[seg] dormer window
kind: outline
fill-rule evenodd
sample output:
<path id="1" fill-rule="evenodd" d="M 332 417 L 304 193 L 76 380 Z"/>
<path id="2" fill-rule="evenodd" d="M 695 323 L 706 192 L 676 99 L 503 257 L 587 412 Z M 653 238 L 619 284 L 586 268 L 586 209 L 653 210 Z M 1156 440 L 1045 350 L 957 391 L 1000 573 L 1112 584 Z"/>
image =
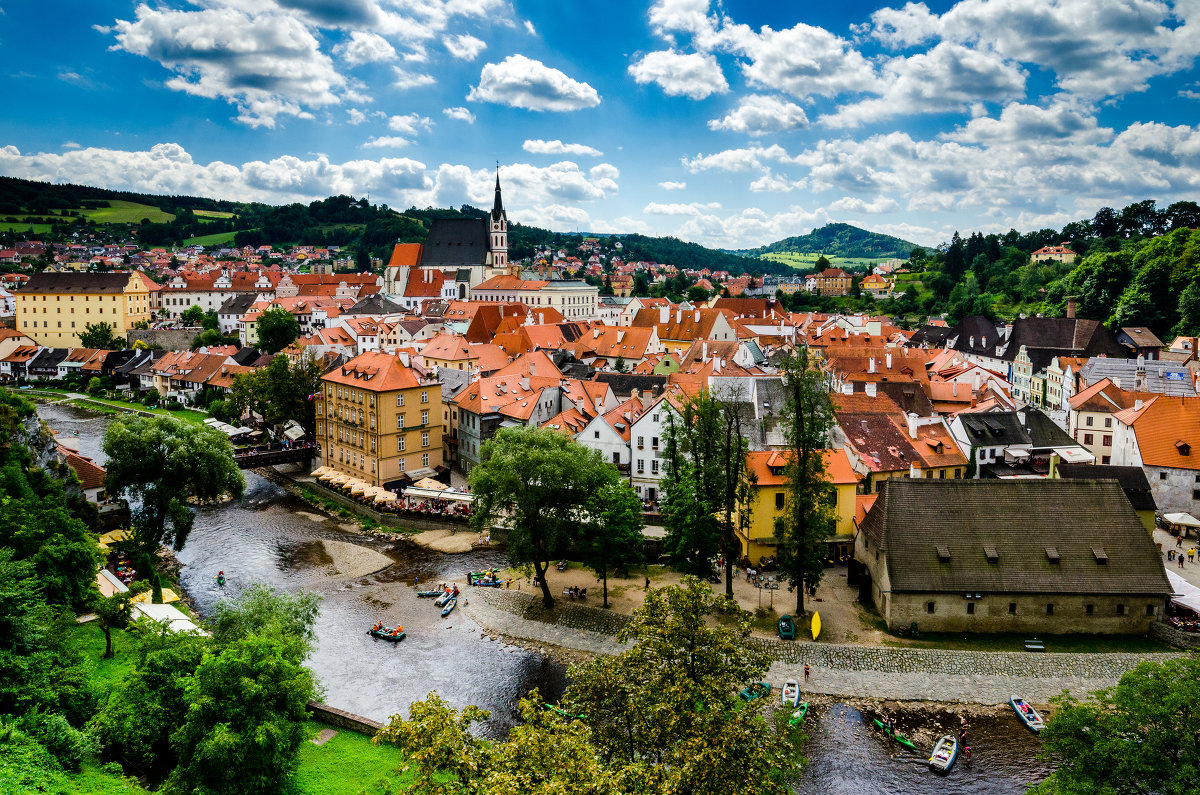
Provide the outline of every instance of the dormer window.
<path id="1" fill-rule="evenodd" d="M 1180 440 L 1175 443 L 1175 446 L 1180 455 L 1185 456 L 1190 455 L 1190 445 L 1182 440 Z"/>

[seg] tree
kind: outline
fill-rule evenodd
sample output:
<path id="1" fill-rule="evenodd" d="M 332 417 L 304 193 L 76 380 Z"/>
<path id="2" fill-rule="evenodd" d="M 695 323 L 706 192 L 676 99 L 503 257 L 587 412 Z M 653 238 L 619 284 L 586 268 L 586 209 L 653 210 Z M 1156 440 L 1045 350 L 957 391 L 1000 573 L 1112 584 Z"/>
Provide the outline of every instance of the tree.
<path id="1" fill-rule="evenodd" d="M 295 594 L 282 593 L 262 584 L 256 584 L 233 599 L 223 599 L 216 604 L 209 626 L 215 647 L 221 649 L 250 636 L 261 635 L 298 642 L 298 646 L 289 645 L 297 661 L 302 660 L 315 639 L 315 624 L 319 614 L 320 596 L 304 590 Z"/>
<path id="2" fill-rule="evenodd" d="M 945 253 L 943 268 L 944 273 L 951 279 L 952 283 L 957 283 L 965 271 L 967 265 L 964 246 L 957 230 L 953 236 L 950 244 Z"/>
<path id="3" fill-rule="evenodd" d="M 542 591 L 544 608 L 553 607 L 554 600 L 545 576 L 551 560 L 564 552 L 575 537 L 577 528 L 586 522 L 585 506 L 593 493 L 605 482 L 612 465 L 603 462 L 598 451 L 589 449 L 553 430 L 522 427 L 501 429 L 481 450 L 481 461 L 470 473 L 470 487 L 476 498 L 472 527 L 481 531 L 493 524 L 506 525 L 509 560 L 516 565 L 532 566 Z"/>
<path id="4" fill-rule="evenodd" d="M 687 295 L 688 301 L 694 304 L 705 302 L 709 297 L 709 293 L 707 289 L 699 285 L 694 285 L 688 288 Z"/>
<path id="5" fill-rule="evenodd" d="M 829 431 L 833 423 L 833 406 L 820 371 L 810 366 L 807 347 L 800 347 L 795 354 L 786 354 L 781 363 L 786 399 L 783 420 L 789 451 L 786 473 L 787 485 L 784 516 L 776 517 L 775 534 L 779 544 L 779 565 L 796 593 L 796 613 L 804 615 L 804 589 L 816 587 L 823 575 L 827 539 L 834 529 L 835 517 L 828 503 L 829 484 L 826 479 L 824 452 Z"/>
<path id="6" fill-rule="evenodd" d="M 312 673 L 285 653 L 276 636 L 254 635 L 237 640 L 218 654 L 206 655 L 186 687 L 187 713 L 182 725 L 170 738 L 180 761 L 162 788 L 169 795 L 226 795 L 285 793 L 301 743 L 306 739 L 306 705 L 316 690 Z"/>
<path id="7" fill-rule="evenodd" d="M 125 341 L 115 335 L 115 326 L 102 321 L 95 324 L 86 324 L 83 332 L 79 334 L 81 347 L 105 350 L 121 350 L 125 348 Z"/>
<path id="8" fill-rule="evenodd" d="M 125 627 L 129 622 L 134 598 L 150 589 L 149 581 L 140 580 L 130 584 L 127 591 L 117 592 L 108 597 L 101 596 L 97 593 L 93 608 L 105 636 L 106 646 L 103 657 L 107 659 L 114 656 L 112 645 L 112 629 Z"/>
<path id="9" fill-rule="evenodd" d="M 1054 699 L 1057 708 L 1041 734 L 1045 756 L 1059 763 L 1054 773 L 1031 791 L 1039 795 L 1068 795 L 1098 793 L 1115 795 L 1153 793 L 1173 795 L 1195 792 L 1197 772 L 1200 768 L 1200 736 L 1195 729 L 1200 706 L 1200 656 L 1190 655 L 1157 662 L 1143 662 L 1123 675 L 1117 686 L 1096 692 L 1086 701 L 1079 701 L 1066 694 Z"/>
<path id="10" fill-rule="evenodd" d="M 297 339 L 299 332 L 298 321 L 292 313 L 279 306 L 273 306 L 260 314 L 256 323 L 256 327 L 258 340 L 256 345 L 268 353 L 275 353 L 289 345 Z"/>
<path id="11" fill-rule="evenodd" d="M 607 609 L 607 580 L 610 569 L 625 567 L 641 559 L 643 540 L 642 529 L 644 524 L 640 500 L 628 481 L 619 477 L 616 472 L 610 469 L 608 481 L 594 491 L 586 510 L 591 521 L 579 536 L 576 547 L 585 565 L 592 569 L 602 581 L 603 605 Z"/>
<path id="12" fill-rule="evenodd" d="M 211 500 L 227 494 L 238 499 L 244 490 L 244 480 L 232 457 L 232 447 L 225 435 L 207 427 L 166 416 L 148 417 L 121 417 L 110 425 L 104 437 L 103 449 L 108 459 L 106 487 L 109 493 L 129 499 L 134 508 L 132 526 L 135 543 L 143 551 L 153 555 L 161 543 L 171 542 L 176 550 L 182 549 L 192 526 L 193 512 L 187 503 L 187 499 Z"/>
<path id="13" fill-rule="evenodd" d="M 315 433 L 315 402 L 312 397 L 319 391 L 323 369 L 320 362 L 310 354 L 304 353 L 294 363 L 286 356 L 274 356 L 267 367 L 236 376 L 228 402 L 228 412 L 240 418 L 247 409 L 257 414 L 269 425 L 283 424 L 290 420 L 298 421 L 310 436 Z"/>
<path id="14" fill-rule="evenodd" d="M 624 373 L 628 372 L 629 368 L 624 358 L 625 357 L 618 357 L 614 364 L 613 369 L 619 373 Z"/>
<path id="15" fill-rule="evenodd" d="M 1189 285 L 1180 296 L 1179 303 L 1180 320 L 1176 328 L 1178 334 L 1193 336 L 1200 332 L 1200 280 Z"/>
<path id="16" fill-rule="evenodd" d="M 181 314 L 181 320 L 190 326 L 202 326 L 205 319 L 205 311 L 198 305 L 192 305 Z"/>

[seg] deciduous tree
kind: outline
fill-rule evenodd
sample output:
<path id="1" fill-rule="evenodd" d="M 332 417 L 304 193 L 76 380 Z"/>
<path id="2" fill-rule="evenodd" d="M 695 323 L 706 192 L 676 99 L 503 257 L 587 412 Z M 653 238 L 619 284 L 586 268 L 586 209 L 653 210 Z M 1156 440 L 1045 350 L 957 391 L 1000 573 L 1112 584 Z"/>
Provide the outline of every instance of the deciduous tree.
<path id="1" fill-rule="evenodd" d="M 272 306 L 260 314 L 256 322 L 257 346 L 268 353 L 275 353 L 289 345 L 297 339 L 299 332 L 298 321 L 292 313 L 279 306 Z"/>
<path id="2" fill-rule="evenodd" d="M 115 335 L 115 326 L 102 321 L 95 324 L 86 324 L 83 332 L 79 334 L 81 347 L 105 350 L 123 350 L 125 346 L 125 340 Z"/>
<path id="3" fill-rule="evenodd" d="M 615 471 L 610 470 L 607 481 L 595 490 L 586 508 L 589 521 L 577 538 L 576 548 L 585 565 L 592 569 L 602 581 L 603 606 L 607 608 L 607 579 L 611 570 L 627 566 L 642 559 L 643 529 L 644 524 L 640 501 L 629 482 L 619 477 Z"/>

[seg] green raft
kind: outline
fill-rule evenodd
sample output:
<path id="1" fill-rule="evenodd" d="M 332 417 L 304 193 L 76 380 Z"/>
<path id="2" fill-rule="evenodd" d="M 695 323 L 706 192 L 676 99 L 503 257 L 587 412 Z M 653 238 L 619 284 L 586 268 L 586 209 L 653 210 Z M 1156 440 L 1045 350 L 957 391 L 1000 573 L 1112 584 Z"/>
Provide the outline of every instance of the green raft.
<path id="1" fill-rule="evenodd" d="M 879 720 L 875 718 L 874 724 L 886 734 L 892 737 L 899 744 L 911 750 L 919 752 L 919 749 L 910 741 L 898 733 L 894 734 Z"/>
<path id="2" fill-rule="evenodd" d="M 809 702 L 805 701 L 792 714 L 788 722 L 790 726 L 795 726 L 804 721 L 809 707 Z"/>
<path id="3" fill-rule="evenodd" d="M 562 709 L 554 705 L 547 703 L 543 703 L 544 708 L 557 714 L 565 718 L 573 720 L 581 720 L 586 719 L 587 715 L 576 715 L 569 713 Z"/>

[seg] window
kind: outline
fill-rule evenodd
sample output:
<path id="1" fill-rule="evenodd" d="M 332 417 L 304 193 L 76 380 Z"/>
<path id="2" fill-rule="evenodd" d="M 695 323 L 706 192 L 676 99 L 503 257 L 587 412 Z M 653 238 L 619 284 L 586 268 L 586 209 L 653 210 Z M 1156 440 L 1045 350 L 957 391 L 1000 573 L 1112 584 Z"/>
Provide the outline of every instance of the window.
<path id="1" fill-rule="evenodd" d="M 946 469 L 945 471 L 944 469 L 939 471 L 939 479 L 945 479 L 946 477 Z"/>
<path id="2" fill-rule="evenodd" d="M 428 391 L 422 391 L 420 394 L 420 403 L 428 403 Z"/>
<path id="3" fill-rule="evenodd" d="M 1200 489 L 1193 489 L 1192 496 L 1192 500 L 1200 500 Z"/>
<path id="4" fill-rule="evenodd" d="M 376 418 L 373 412 L 369 416 L 369 423 L 371 429 L 375 429 L 376 425 Z"/>
<path id="5" fill-rule="evenodd" d="M 402 436 L 398 438 L 398 451 L 403 452 L 406 448 L 406 438 Z"/>
<path id="6" fill-rule="evenodd" d="M 404 394 L 398 394 L 396 400 L 396 407 L 404 407 Z"/>
<path id="7" fill-rule="evenodd" d="M 933 471 L 931 470 L 926 470 L 925 473 L 924 477 L 927 479 L 932 479 L 933 475 Z"/>
<path id="8" fill-rule="evenodd" d="M 1084 436 L 1084 442 L 1083 440 L 1084 445 L 1092 445 L 1094 440 L 1094 435 L 1090 433 L 1086 433 Z"/>
<path id="9" fill-rule="evenodd" d="M 775 495 L 775 505 L 776 509 L 783 509 L 785 505 L 785 492 L 777 492 Z"/>
<path id="10" fill-rule="evenodd" d="M 652 437 L 651 441 L 651 445 L 652 449 L 657 450 L 659 447 L 659 437 Z"/>
<path id="11" fill-rule="evenodd" d="M 427 448 L 429 445 L 429 432 L 423 432 L 421 436 L 422 446 Z"/>
<path id="12" fill-rule="evenodd" d="M 1017 603 L 1009 603 L 1008 609 L 1009 615 L 1016 615 L 1017 611 Z"/>
<path id="13" fill-rule="evenodd" d="M 370 439 L 370 449 L 372 453 L 376 453 L 376 439 L 373 435 Z"/>
<path id="14" fill-rule="evenodd" d="M 653 414 L 652 415 L 652 421 L 656 423 L 659 421 L 659 416 L 657 413 Z"/>
<path id="15" fill-rule="evenodd" d="M 929 614 L 933 614 L 935 611 L 935 602 L 930 601 L 926 603 L 926 612 Z"/>
<path id="16" fill-rule="evenodd" d="M 1085 425 L 1089 426 L 1089 427 L 1093 425 L 1093 419 L 1095 419 L 1091 416 L 1087 416 L 1085 421 Z"/>
<path id="17" fill-rule="evenodd" d="M 1105 455 L 1106 456 L 1102 456 L 1102 463 L 1103 465 L 1107 465 L 1111 463 L 1111 456 Z"/>
<path id="18" fill-rule="evenodd" d="M 1125 604 L 1116 604 L 1116 614 L 1119 616 L 1125 616 Z"/>
<path id="19" fill-rule="evenodd" d="M 636 471 L 639 475 L 644 473 L 644 459 L 637 459 L 636 466 Z"/>
<path id="20" fill-rule="evenodd" d="M 594 436 L 595 440 L 600 438 L 600 433 L 597 429 L 595 432 L 594 430 Z"/>
<path id="21" fill-rule="evenodd" d="M 659 470 L 659 459 L 651 459 L 651 474 L 658 474 Z"/>
<path id="22" fill-rule="evenodd" d="M 424 453 L 422 456 L 422 467 L 428 467 L 430 462 L 430 457 L 428 453 Z"/>
<path id="23" fill-rule="evenodd" d="M 1112 418 L 1107 416 L 1104 420 L 1104 427 L 1107 428 L 1111 428 L 1112 426 Z"/>
<path id="24" fill-rule="evenodd" d="M 1160 481 L 1162 480 L 1166 480 L 1167 478 L 1167 473 L 1165 472 L 1161 472 L 1160 471 L 1159 476 Z"/>
<path id="25" fill-rule="evenodd" d="M 1112 443 L 1112 435 L 1104 435 L 1102 438 L 1102 444 L 1107 447 L 1111 447 Z"/>
<path id="26" fill-rule="evenodd" d="M 961 469 L 957 467 L 954 471 L 954 478 L 956 479 L 960 479 L 961 477 Z"/>
<path id="27" fill-rule="evenodd" d="M 406 461 L 402 457 L 399 461 L 399 471 L 403 473 L 406 469 Z"/>
<path id="28" fill-rule="evenodd" d="M 426 410 L 421 412 L 421 425 L 428 425 L 429 412 Z"/>
<path id="29" fill-rule="evenodd" d="M 1046 606 L 1046 614 L 1051 617 L 1054 613 L 1054 604 L 1049 602 Z"/>
<path id="30" fill-rule="evenodd" d="M 1089 616 L 1094 615 L 1094 604 L 1085 604 L 1085 614 Z"/>
<path id="31" fill-rule="evenodd" d="M 644 446 L 644 436 L 637 436 L 637 445 L 638 449 L 642 449 Z"/>
<path id="32" fill-rule="evenodd" d="M 968 615 L 973 615 L 975 612 L 975 603 L 969 601 L 966 605 L 966 611 Z"/>
<path id="33" fill-rule="evenodd" d="M 405 418 L 403 414 L 399 414 L 397 417 L 397 429 L 400 430 L 404 429 L 405 425 Z"/>
<path id="34" fill-rule="evenodd" d="M 1146 616 L 1152 616 L 1156 615 L 1156 606 L 1153 604 L 1148 604 L 1146 610 Z"/>

